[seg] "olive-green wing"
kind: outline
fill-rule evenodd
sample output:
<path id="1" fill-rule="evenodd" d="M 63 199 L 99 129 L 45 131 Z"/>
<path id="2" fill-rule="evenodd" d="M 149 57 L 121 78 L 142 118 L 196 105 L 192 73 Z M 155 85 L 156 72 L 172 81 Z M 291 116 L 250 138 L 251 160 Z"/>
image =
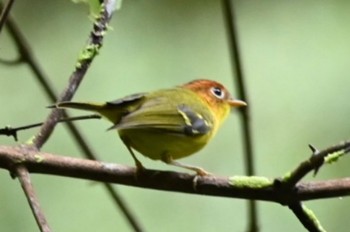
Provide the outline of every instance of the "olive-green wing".
<path id="1" fill-rule="evenodd" d="M 183 104 L 178 105 L 170 101 L 166 101 L 166 96 L 161 96 L 156 98 L 147 99 L 141 107 L 131 113 L 126 115 L 115 125 L 110 129 L 127 130 L 137 129 L 148 130 L 155 130 L 159 132 L 170 133 L 175 133 L 177 134 L 191 136 L 209 133 L 212 127 L 210 120 L 209 120 L 204 116 L 189 105 Z"/>

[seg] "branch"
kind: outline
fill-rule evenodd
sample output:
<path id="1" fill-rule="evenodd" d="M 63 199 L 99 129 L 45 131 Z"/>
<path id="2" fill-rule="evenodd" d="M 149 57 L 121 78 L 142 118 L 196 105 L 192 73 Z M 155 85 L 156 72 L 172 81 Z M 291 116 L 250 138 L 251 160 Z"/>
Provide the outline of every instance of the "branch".
<path id="1" fill-rule="evenodd" d="M 306 174 L 315 169 L 314 176 L 321 166 L 326 162 L 333 162 L 350 151 L 350 141 L 339 144 L 335 146 L 330 147 L 322 151 L 320 151 L 313 146 L 309 145 L 313 153 L 309 159 L 303 162 L 294 170 L 283 177 L 279 179 L 275 179 L 275 186 L 283 191 L 291 192 L 290 191 L 298 190 L 299 186 L 297 184 Z M 325 231 L 322 227 L 320 223 L 312 211 L 304 206 L 299 202 L 292 202 L 288 204 L 289 207 L 297 217 L 304 227 L 310 231 L 320 232 L 321 231 Z"/>
<path id="2" fill-rule="evenodd" d="M 32 211 L 33 214 L 39 227 L 41 232 L 50 232 L 51 230 L 48 224 L 44 214 L 40 206 L 39 201 L 35 193 L 33 186 L 32 186 L 30 177 L 28 172 L 25 166 L 21 165 L 17 167 L 16 168 L 16 174 L 21 184 L 23 190 L 25 194 Z"/>
<path id="3" fill-rule="evenodd" d="M 104 185 L 109 194 L 127 219 L 130 224 L 135 232 L 139 232 L 144 231 L 144 230 L 141 225 L 141 224 L 137 219 L 132 213 L 127 204 L 122 197 L 115 188 L 113 188 L 111 184 L 107 183 L 104 183 Z"/>
<path id="4" fill-rule="evenodd" d="M 0 35 L 2 30 L 2 29 L 6 22 L 9 14 L 14 2 L 16 1 L 14 0 L 8 0 L 8 1 L 4 8 L 3 7 L 2 8 L 2 3 L 0 3 L 0 9 L 2 9 L 3 8 L 3 9 L 0 16 Z"/>
<path id="5" fill-rule="evenodd" d="M 26 196 L 28 202 L 31 208 L 33 214 L 39 227 L 40 231 L 45 232 L 50 232 L 51 230 L 48 224 L 44 214 L 40 206 L 39 201 L 35 193 L 33 186 L 32 187 L 30 176 L 25 166 L 19 165 L 18 167 L 17 164 L 13 173 L 16 174 L 21 184 L 23 190 Z M 14 0 L 9 0 L 7 5 L 5 7 L 0 18 L 0 33 L 8 17 L 11 8 L 14 2 Z M 16 140 L 16 133 L 14 136 Z"/>
<path id="6" fill-rule="evenodd" d="M 332 162 L 337 159 L 341 156 L 349 152 L 350 152 L 350 141 L 346 141 L 321 151 L 319 151 L 311 146 L 313 153 L 309 159 L 303 162 L 294 170 L 290 173 L 286 174 L 282 179 L 276 181 L 280 181 L 284 188 L 292 188 L 308 173 L 313 170 L 318 170 L 328 159 L 328 162 Z"/>
<path id="7" fill-rule="evenodd" d="M 88 68 L 102 44 L 103 35 L 106 30 L 108 21 L 109 21 L 113 13 L 115 1 L 113 0 L 105 0 L 101 6 L 101 12 L 95 23 L 92 31 L 90 35 L 90 40 L 82 53 L 82 57 L 79 58 L 79 62 L 70 78 L 68 87 L 66 89 L 61 95 L 59 99 L 61 101 L 66 100 L 70 100 L 78 87 Z M 42 126 L 39 132 L 35 137 L 33 141 L 33 144 L 36 149 L 40 149 L 50 136 L 61 115 L 61 111 L 57 110 L 53 110 Z M 15 41 L 19 44 L 25 45 L 23 47 L 19 46 L 21 58 L 27 58 L 29 64 L 30 64 L 37 76 L 42 77 L 40 70 L 34 69 L 39 67 L 36 62 L 29 49 L 29 46 L 21 41 L 22 43 L 17 41 L 23 39 L 18 31 L 11 31 L 11 29 L 17 28 L 12 25 L 10 32 L 17 35 Z M 13 173 L 19 173 L 18 177 L 22 184 L 26 182 L 25 175 L 29 176 L 26 169 L 19 170 L 16 167 Z M 34 211 L 36 203 L 29 200 L 31 207 Z M 31 191 L 33 198 L 36 198 L 33 191 Z M 33 213 L 38 219 L 36 212 Z M 39 225 L 42 231 L 43 231 L 42 226 Z M 45 231 L 49 231 L 45 227 Z"/>
<path id="8" fill-rule="evenodd" d="M 3 63 L 11 64 L 14 65 L 22 63 L 27 63 L 30 68 L 33 71 L 34 75 L 41 85 L 50 99 L 55 102 L 56 98 L 56 95 L 53 90 L 51 86 L 45 73 L 39 64 L 27 40 L 22 32 L 15 22 L 13 18 L 9 17 L 7 22 L 7 26 L 9 33 L 13 40 L 17 48 L 19 56 L 18 58 L 12 61 L 6 61 L 2 60 Z"/>
<path id="9" fill-rule="evenodd" d="M 317 219 L 313 212 L 305 206 L 299 202 L 295 202 L 297 203 L 290 204 L 289 207 L 297 217 L 299 220 L 308 231 L 313 232 L 325 232 L 325 231 L 320 223 Z"/>
<path id="10" fill-rule="evenodd" d="M 87 44 L 81 53 L 81 54 L 74 70 L 70 77 L 68 86 L 66 88 L 61 94 L 57 101 L 70 101 L 80 84 L 91 63 L 98 53 L 100 48 L 101 48 L 104 35 L 107 29 L 107 25 L 112 16 L 113 10 L 114 10 L 115 0 L 104 0 L 101 6 L 101 10 L 99 16 L 96 20 L 94 24 L 93 29 L 90 34 Z M 57 109 L 53 109 L 47 118 L 45 122 L 41 128 L 39 132 L 35 137 L 33 143 L 37 148 L 41 148 L 42 146 L 47 140 L 53 131 L 57 123 L 59 118 L 61 117 L 62 111 Z"/>
<path id="11" fill-rule="evenodd" d="M 249 102 L 247 91 L 245 85 L 244 79 L 243 66 L 241 60 L 238 39 L 238 35 L 236 27 L 236 23 L 234 12 L 234 3 L 230 0 L 222 0 L 223 9 L 224 17 L 225 17 L 226 27 L 229 42 L 232 65 L 236 72 L 236 77 L 238 93 L 239 98 L 245 102 Z M 241 114 L 243 123 L 242 124 L 243 143 L 244 149 L 245 169 L 247 175 L 251 176 L 255 174 L 254 165 L 253 143 L 253 139 L 251 126 L 250 119 L 250 108 L 248 103 L 248 107 L 240 108 L 239 111 Z M 248 232 L 254 232 L 259 230 L 258 221 L 257 206 L 254 201 L 250 201 L 248 210 L 249 216 L 249 225 Z"/>
<path id="12" fill-rule="evenodd" d="M 1 62 L 9 64 L 16 64 L 24 62 L 27 63 L 33 72 L 36 78 L 51 102 L 55 102 L 57 98 L 54 89 L 50 83 L 49 84 L 49 79 L 40 66 L 32 52 L 29 44 L 24 36 L 11 17 L 10 17 L 7 24 L 10 34 L 14 40 L 18 49 L 18 53 L 21 54 L 19 58 L 13 61 L 0 61 Z M 135 231 L 142 231 L 141 226 L 134 215 L 132 215 L 131 211 L 116 190 L 108 183 L 104 183 L 104 185 L 114 201 L 119 207 Z M 90 159 L 98 160 L 91 147 L 87 143 L 75 125 L 71 122 L 67 122 L 67 126 L 73 137 L 85 156 Z M 65 111 L 62 112 L 63 117 L 68 118 L 69 114 Z M 5 133 L 9 133 L 8 128 L 4 128 L 3 131 Z"/>
<path id="13" fill-rule="evenodd" d="M 135 168 L 121 165 L 81 159 L 35 151 L 27 146 L 15 147 L 0 146 L 0 167 L 11 171 L 15 165 L 20 164 L 26 166 L 29 172 L 55 175 L 85 179 L 104 182 L 115 183 L 132 186 L 169 191 L 216 196 L 275 202 L 286 205 L 301 201 L 344 196 L 350 195 L 350 178 L 346 178 L 335 180 L 306 182 L 297 184 L 295 189 L 283 189 L 276 187 L 273 180 L 261 177 L 234 177 L 226 178 L 213 176 L 205 177 L 199 177 L 184 173 L 166 171 L 150 170 L 146 170 L 138 174 Z"/>

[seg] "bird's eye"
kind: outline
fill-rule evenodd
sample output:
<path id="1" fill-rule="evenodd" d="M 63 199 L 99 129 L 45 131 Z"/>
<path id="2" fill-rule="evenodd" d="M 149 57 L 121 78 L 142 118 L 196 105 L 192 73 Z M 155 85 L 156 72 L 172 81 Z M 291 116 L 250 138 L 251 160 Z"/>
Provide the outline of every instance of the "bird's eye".
<path id="1" fill-rule="evenodd" d="M 225 97 L 225 93 L 221 88 L 217 87 L 213 87 L 210 89 L 212 94 L 216 97 L 220 99 L 223 99 Z"/>

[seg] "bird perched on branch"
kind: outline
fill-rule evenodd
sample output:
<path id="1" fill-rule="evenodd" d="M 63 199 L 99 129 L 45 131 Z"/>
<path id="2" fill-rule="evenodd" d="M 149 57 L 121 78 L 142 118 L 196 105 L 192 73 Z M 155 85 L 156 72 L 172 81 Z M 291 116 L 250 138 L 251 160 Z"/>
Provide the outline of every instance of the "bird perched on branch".
<path id="1" fill-rule="evenodd" d="M 213 137 L 222 123 L 228 115 L 232 107 L 246 106 L 246 103 L 240 100 L 233 99 L 231 95 L 223 85 L 215 81 L 202 79 L 192 81 L 181 86 L 147 93 L 140 93 L 127 96 L 118 100 L 101 103 L 79 102 L 59 102 L 53 107 L 62 108 L 72 108 L 96 112 L 114 124 L 110 129 L 116 129 L 121 139 L 128 149 L 134 159 L 136 166 L 139 170 L 144 168 L 141 162 L 136 158 L 133 149 L 137 151 L 145 156 L 154 160 L 161 160 L 166 163 L 195 171 L 199 175 L 208 175 L 209 173 L 202 168 L 181 163 L 175 160 L 194 154 L 205 146 Z"/>

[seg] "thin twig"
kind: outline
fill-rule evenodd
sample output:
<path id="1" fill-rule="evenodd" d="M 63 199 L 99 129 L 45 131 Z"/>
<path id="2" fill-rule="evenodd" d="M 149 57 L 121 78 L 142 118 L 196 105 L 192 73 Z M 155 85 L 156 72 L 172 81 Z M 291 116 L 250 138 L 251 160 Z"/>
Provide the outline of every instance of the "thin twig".
<path id="1" fill-rule="evenodd" d="M 51 101 L 55 102 L 57 98 L 56 95 L 57 95 L 53 90 L 52 86 L 48 78 L 35 56 L 28 41 L 12 17 L 8 17 L 7 28 L 10 35 L 14 41 L 18 51 L 20 58 L 16 59 L 16 62 L 27 63 L 31 70 L 33 71 L 34 75 L 42 88 L 50 91 L 45 91 Z"/>
<path id="2" fill-rule="evenodd" d="M 3 127 L 5 128 L 0 128 L 0 135 L 13 136 L 16 142 L 17 140 L 18 142 L 18 134 L 17 136 L 18 131 L 23 130 L 29 129 L 41 126 L 43 125 L 43 122 L 39 123 L 37 123 L 19 127 L 13 128 L 9 126 Z M 63 118 L 58 120 L 58 123 L 67 122 L 78 121 L 90 119 L 99 119 L 102 117 L 96 114 L 90 114 L 92 115 L 79 116 L 75 117 Z"/>
<path id="3" fill-rule="evenodd" d="M 13 66 L 18 65 L 22 63 L 23 63 L 22 58 L 20 57 L 17 58 L 12 60 L 8 60 L 1 58 L 0 59 L 0 63 L 8 66 Z"/>
<path id="4" fill-rule="evenodd" d="M 131 211 L 128 206 L 128 205 L 117 191 L 115 188 L 113 188 L 111 184 L 105 183 L 104 184 L 108 192 L 113 199 L 117 204 L 119 208 L 127 219 L 132 227 L 133 227 L 133 231 L 138 232 L 144 231 L 144 230 L 141 226 L 140 222 L 137 219 L 131 212 Z"/>
<path id="5" fill-rule="evenodd" d="M 48 224 L 44 214 L 40 206 L 39 201 L 32 185 L 31 182 L 30 176 L 25 166 L 20 165 L 16 167 L 16 173 L 29 204 L 31 208 L 33 214 L 39 227 L 41 232 L 50 232 L 51 230 Z"/>
<path id="6" fill-rule="evenodd" d="M 3 26 L 4 26 L 6 22 L 9 15 L 11 9 L 15 0 L 8 0 L 8 1 L 4 8 L 3 6 L 2 8 L 2 3 L 0 3 L 0 11 L 3 8 L 3 9 L 0 16 L 0 34 L 1 34 Z"/>
<path id="7" fill-rule="evenodd" d="M 325 231 L 311 210 L 307 208 L 300 202 L 296 202 L 291 204 L 290 203 L 289 207 L 293 212 L 306 229 L 310 232 L 325 232 Z"/>
<path id="8" fill-rule="evenodd" d="M 230 43 L 229 42 L 232 64 L 232 65 L 236 72 L 236 77 L 238 93 L 239 98 L 248 103 L 248 107 L 240 108 L 240 112 L 242 117 L 242 126 L 244 149 L 245 167 L 247 175 L 252 176 L 255 174 L 254 167 L 254 157 L 253 150 L 252 133 L 250 119 L 250 112 L 248 96 L 247 91 L 245 86 L 243 70 L 240 54 L 239 47 L 237 31 L 235 21 L 236 23 L 234 12 L 234 5 L 231 0 L 223 0 L 222 2 L 228 36 Z M 259 230 L 258 221 L 257 206 L 254 201 L 249 201 L 248 204 L 249 205 L 248 210 L 249 217 L 248 232 L 254 232 Z"/>

